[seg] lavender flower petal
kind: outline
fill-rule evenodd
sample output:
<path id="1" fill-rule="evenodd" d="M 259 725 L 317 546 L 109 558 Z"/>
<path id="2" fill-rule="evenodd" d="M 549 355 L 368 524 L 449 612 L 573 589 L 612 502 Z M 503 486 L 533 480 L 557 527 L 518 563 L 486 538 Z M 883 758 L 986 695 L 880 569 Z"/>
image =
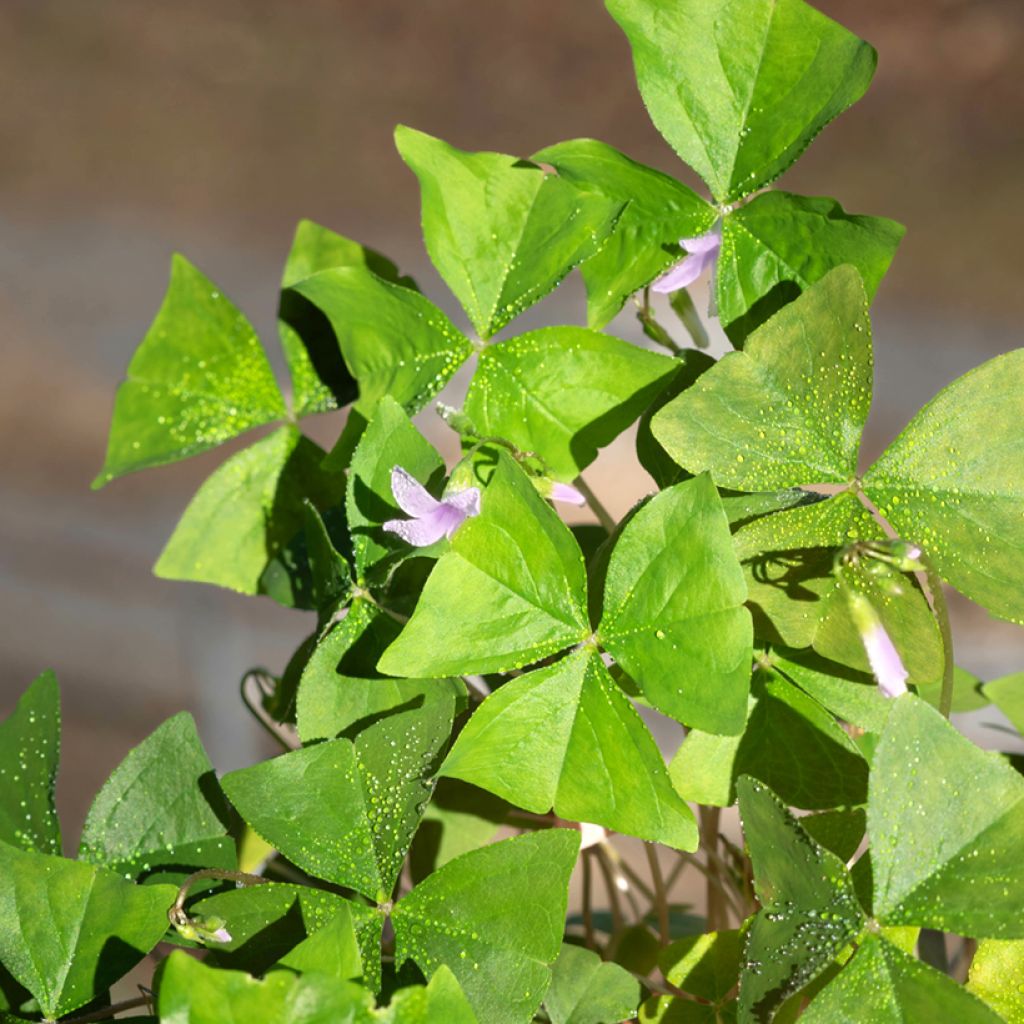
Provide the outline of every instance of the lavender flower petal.
<path id="1" fill-rule="evenodd" d="M 396 466 L 392 468 L 391 483 L 392 492 L 396 502 L 406 514 L 417 517 L 429 514 L 437 509 L 440 504 L 419 482 L 400 466 Z"/>
<path id="2" fill-rule="evenodd" d="M 581 492 L 571 485 L 558 482 L 553 482 L 549 496 L 551 501 L 575 505 L 581 507 L 586 505 L 586 499 Z"/>
<path id="3" fill-rule="evenodd" d="M 480 512 L 480 501 L 481 495 L 478 487 L 470 487 L 465 489 L 445 496 L 442 503 L 462 512 L 464 518 L 477 516 Z"/>
<path id="4" fill-rule="evenodd" d="M 703 271 L 706 258 L 704 254 L 697 253 L 689 255 L 654 281 L 650 287 L 653 292 L 660 294 L 667 294 L 687 287 L 698 279 Z"/>
<path id="5" fill-rule="evenodd" d="M 879 622 L 876 627 L 863 634 L 862 639 L 873 672 L 883 695 L 890 698 L 895 698 L 907 692 L 906 681 L 908 674 L 897 651 L 884 627 Z"/>
<path id="6" fill-rule="evenodd" d="M 209 936 L 211 940 L 221 943 L 226 943 L 232 941 L 232 937 L 226 927 L 220 927 Z"/>
<path id="7" fill-rule="evenodd" d="M 396 519 L 387 521 L 382 524 L 384 530 L 396 535 L 414 547 L 428 547 L 447 535 L 449 536 L 451 509 L 439 503 L 437 508 L 422 516 L 406 520 Z"/>

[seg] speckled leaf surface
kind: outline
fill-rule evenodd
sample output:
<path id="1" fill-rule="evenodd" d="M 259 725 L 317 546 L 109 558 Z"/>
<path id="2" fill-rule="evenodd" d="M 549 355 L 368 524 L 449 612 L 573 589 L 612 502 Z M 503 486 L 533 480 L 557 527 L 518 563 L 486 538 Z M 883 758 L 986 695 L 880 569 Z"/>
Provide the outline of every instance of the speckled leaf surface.
<path id="1" fill-rule="evenodd" d="M 811 1024 L 861 1024 L 866 1021 L 879 1024 L 906 1024 L 911 1021 L 955 1021 L 959 1024 L 1000 1024 L 1002 1018 L 979 999 L 950 978 L 900 950 L 882 937 L 870 935 L 864 938 L 851 962 L 816 996 L 800 1019 Z"/>
<path id="2" fill-rule="evenodd" d="M 659 710 L 697 729 L 733 734 L 743 729 L 752 649 L 750 613 L 743 607 L 746 591 L 718 493 L 707 475 L 672 486 L 658 494 L 639 510 L 624 527 L 609 558 L 598 638 Z"/>
<path id="3" fill-rule="evenodd" d="M 533 160 L 555 167 L 559 175 L 583 190 L 598 192 L 612 200 L 628 203 L 613 231 L 600 250 L 582 265 L 581 270 L 586 287 L 588 326 L 597 329 L 604 327 L 621 309 L 627 299 L 679 259 L 678 241 L 708 232 L 717 218 L 717 211 L 691 189 L 663 173 L 639 163 L 605 143 L 590 139 L 577 139 L 549 146 L 534 155 Z"/>
<path id="4" fill-rule="evenodd" d="M 1018 911 L 1024 900 L 1024 861 L 1019 854 L 1024 840 L 1024 780 L 1006 762 L 974 746 L 922 700 L 910 695 L 898 699 L 874 756 L 869 789 L 868 828 L 871 841 L 874 913 L 884 924 L 914 924 L 977 938 L 1024 938 L 1024 920 Z"/>
<path id="5" fill-rule="evenodd" d="M 894 221 L 883 218 L 847 214 L 836 200 L 801 196 L 781 191 L 768 191 L 724 217 L 722 247 L 717 267 L 716 292 L 719 317 L 724 327 L 744 316 L 760 301 L 777 289 L 784 293 L 789 282 L 802 292 L 839 265 L 854 266 L 861 275 L 869 302 L 873 300 L 879 285 L 888 269 L 905 229 Z"/>
<path id="6" fill-rule="evenodd" d="M 444 463 L 439 454 L 414 426 L 398 402 L 389 396 L 382 395 L 353 455 L 346 488 L 346 509 L 358 581 L 364 586 L 368 575 L 397 555 L 410 551 L 407 544 L 380 528 L 386 520 L 407 518 L 396 503 L 391 486 L 392 469 L 399 466 L 421 483 L 435 487 L 443 479 Z"/>
<path id="7" fill-rule="evenodd" d="M 857 271 L 843 266 L 829 273 L 750 336 L 743 351 L 727 354 L 694 385 L 662 409 L 652 421 L 653 434 L 677 463 L 692 473 L 712 470 L 717 485 L 745 491 L 767 491 L 808 484 L 849 482 L 856 473 L 861 432 L 871 404 L 872 360 L 867 298 Z"/>
<path id="8" fill-rule="evenodd" d="M 308 566 L 301 563 L 290 549 L 291 543 L 302 537 L 306 499 L 322 510 L 340 504 L 344 491 L 344 476 L 322 470 L 323 451 L 289 424 L 231 457 L 206 480 L 190 503 L 153 569 L 161 578 L 211 583 L 247 594 L 265 593 L 270 568 L 290 578 L 282 599 L 284 603 L 308 606 L 311 600 Z"/>
<path id="9" fill-rule="evenodd" d="M 54 801 L 54 791 L 60 756 L 60 695 L 56 677 L 51 670 L 39 675 L 20 698 L 13 711 L 0 725 L 0 841 L 26 850 L 52 854 L 61 853 L 61 831 Z"/>
<path id="10" fill-rule="evenodd" d="M 359 396 L 354 408 L 368 419 L 378 399 L 387 393 L 412 414 L 422 408 L 447 382 L 472 351 L 470 342 L 434 304 L 416 291 L 387 281 L 361 266 L 327 269 L 295 283 L 292 288 L 328 317 L 348 369 L 358 384 Z"/>
<path id="11" fill-rule="evenodd" d="M 783 1000 L 816 978 L 830 964 L 840 949 L 860 932 L 865 920 L 844 863 L 809 837 L 781 801 L 763 784 L 745 775 L 737 785 L 743 827 L 754 871 L 755 889 L 761 907 L 749 929 L 746 939 L 739 994 L 739 1019 L 741 1023 L 769 1021 Z"/>
<path id="12" fill-rule="evenodd" d="M 579 847 L 579 834 L 573 830 L 551 829 L 502 841 L 454 859 L 428 877 L 396 905 L 392 918 L 396 941 L 396 964 L 411 958 L 428 975 L 443 964 L 449 967 L 466 993 L 479 1019 L 494 1024 L 527 1024 L 550 985 L 550 967 L 560 952 L 567 900 L 567 886 Z"/>
<path id="13" fill-rule="evenodd" d="M 630 41 L 640 91 L 653 123 L 684 161 L 701 175 L 718 201 L 731 201 L 755 191 L 778 176 L 802 153 L 821 129 L 863 95 L 873 76 L 876 60 L 873 48 L 801 0 L 606 0 L 606 5 Z"/>
<path id="14" fill-rule="evenodd" d="M 552 981 L 544 1000 L 544 1006 L 551 1024 L 605 1024 L 627 1020 L 635 1015 L 640 996 L 640 984 L 625 968 L 613 962 L 603 961 L 594 951 L 564 943 L 552 970 Z"/>
<path id="15" fill-rule="evenodd" d="M 478 1019 L 469 1001 L 451 970 L 442 964 L 425 987 L 417 986 L 396 991 L 389 1006 L 378 1011 L 377 1018 L 382 1024 L 456 1024 L 478 1024 Z"/>
<path id="16" fill-rule="evenodd" d="M 358 389 L 344 361 L 329 319 L 291 286 L 320 271 L 340 267 L 364 267 L 386 281 L 415 288 L 414 281 L 400 275 L 394 263 L 379 253 L 309 220 L 301 220 L 297 227 L 283 273 L 278 314 L 278 331 L 292 383 L 292 407 L 297 417 L 333 410 L 349 403 L 357 397 Z"/>
<path id="17" fill-rule="evenodd" d="M 326 741 L 226 775 L 222 782 L 229 797 L 256 832 L 313 876 L 353 888 L 380 903 L 388 899 L 431 790 L 441 751 L 451 731 L 454 700 L 394 708 L 376 715 L 354 737 Z"/>
<path id="18" fill-rule="evenodd" d="M 979 943 L 971 962 L 967 988 L 999 1013 L 1006 1024 L 1024 1024 L 1024 940 L 1000 940 L 988 939 Z"/>
<path id="19" fill-rule="evenodd" d="M 570 182 L 514 157 L 490 152 L 466 153 L 419 131 L 399 125 L 395 142 L 403 159 L 419 179 L 422 197 L 422 223 L 427 250 L 436 268 L 461 303 L 481 338 L 489 338 L 549 292 L 576 266 L 596 254 L 614 227 L 624 204 L 598 193 L 579 191 Z"/>
<path id="20" fill-rule="evenodd" d="M 129 363 L 125 379 L 118 388 L 105 463 L 93 486 L 98 487 L 126 473 L 179 460 L 216 446 L 255 427 L 286 417 L 286 407 L 263 348 L 250 323 L 213 283 L 183 257 L 176 255 L 172 262 L 170 285 L 159 313 Z"/>
<path id="21" fill-rule="evenodd" d="M 479 672 L 506 671 L 536 661 L 586 639 L 589 629 L 586 612 L 586 574 L 582 555 L 572 535 L 526 475 L 508 455 L 500 454 L 493 475 L 482 495 L 481 515 L 466 520 L 451 540 L 451 550 L 439 559 L 425 586 L 412 618 L 378 663 L 381 671 L 391 675 L 424 678 Z"/>
<path id="22" fill-rule="evenodd" d="M 137 881 L 165 881 L 177 884 L 194 871 L 213 867 L 231 869 L 236 867 L 235 841 L 227 835 L 228 809 L 190 713 L 180 713 L 164 723 L 130 752 L 115 769 L 93 801 L 83 827 L 78 856 L 81 861 L 101 865 Z"/>
<path id="23" fill-rule="evenodd" d="M 720 736 L 691 729 L 669 766 L 677 790 L 685 799 L 715 806 L 730 806 L 735 799 L 737 778 L 748 774 L 770 786 L 786 804 L 806 809 L 820 809 L 864 802 L 867 794 L 868 768 L 854 743 L 823 707 L 780 675 L 769 670 L 754 673 L 747 721 L 741 736 Z"/>
<path id="24" fill-rule="evenodd" d="M 171 955 L 162 974 L 158 998 L 159 1013 L 162 1024 L 325 1024 L 373 1024 L 373 995 L 354 983 L 339 981 L 324 974 L 296 975 L 288 971 L 277 971 L 260 980 L 242 972 L 211 968 L 179 951 Z"/>
<path id="25" fill-rule="evenodd" d="M 167 911 L 176 896 L 175 886 L 135 886 L 105 869 L 41 853 L 25 852 L 0 842 L 0 962 L 37 999 L 45 1017 L 55 1019 L 87 1003 L 138 963 L 158 942 L 167 930 Z"/>
<path id="26" fill-rule="evenodd" d="M 607 445 L 639 417 L 677 368 L 673 360 L 606 335 L 580 327 L 551 327 L 533 331 L 483 350 L 465 401 L 465 411 L 482 435 L 502 437 L 523 451 L 537 452 L 554 477 L 571 481 L 597 457 L 598 449 Z"/>
<path id="27" fill-rule="evenodd" d="M 1024 496 L 1024 434 L 1020 421 L 1021 394 L 1024 390 L 1024 349 L 1018 349 L 988 361 L 953 382 L 926 405 L 863 477 L 867 493 L 902 536 L 921 544 L 943 578 L 967 596 L 1001 618 L 1024 620 L 1024 523 L 1020 511 Z"/>
<path id="28" fill-rule="evenodd" d="M 612 680 L 595 650 L 579 652 L 552 665 L 512 679 L 489 696 L 462 730 L 440 773 L 474 784 L 537 814 L 553 810 L 564 819 L 596 823 L 616 831 L 687 850 L 696 849 L 697 831 L 692 813 L 673 789 L 657 745 L 632 704 Z"/>

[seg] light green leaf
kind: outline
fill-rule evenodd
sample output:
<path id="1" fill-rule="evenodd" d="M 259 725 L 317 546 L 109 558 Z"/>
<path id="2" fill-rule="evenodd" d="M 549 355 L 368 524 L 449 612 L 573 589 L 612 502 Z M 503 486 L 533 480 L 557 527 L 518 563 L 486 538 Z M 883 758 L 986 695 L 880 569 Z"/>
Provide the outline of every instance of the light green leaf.
<path id="1" fill-rule="evenodd" d="M 377 1013 L 381 1024 L 478 1024 L 478 1019 L 454 974 L 443 963 L 436 971 L 426 987 L 419 986 L 402 989 L 396 992 L 389 1007 Z"/>
<path id="2" fill-rule="evenodd" d="M 806 809 L 828 808 L 865 802 L 867 790 L 868 767 L 853 742 L 827 711 L 781 676 L 768 670 L 754 673 L 747 722 L 741 736 L 718 736 L 692 729 L 670 764 L 670 775 L 679 793 L 687 800 L 718 806 L 730 806 L 735 799 L 735 782 L 740 775 L 750 775 L 771 787 L 786 804 Z"/>
<path id="3" fill-rule="evenodd" d="M 526 1024 L 543 999 L 550 982 L 550 967 L 559 954 L 565 918 L 568 881 L 578 852 L 579 838 L 577 831 L 550 829 L 509 839 L 456 858 L 423 881 L 396 905 L 393 915 L 396 966 L 411 958 L 428 975 L 443 964 L 449 967 L 465 991 L 478 1018 L 488 1024 Z"/>
<path id="4" fill-rule="evenodd" d="M 410 421 L 400 405 L 387 394 L 380 399 L 353 456 L 348 477 L 346 497 L 346 509 L 358 580 L 364 586 L 368 574 L 409 550 L 408 545 L 380 529 L 386 520 L 405 518 L 393 496 L 391 484 L 392 469 L 398 465 L 423 484 L 436 484 L 443 479 L 444 463 L 439 454 Z"/>
<path id="5" fill-rule="evenodd" d="M 588 326 L 597 329 L 604 327 L 621 309 L 625 301 L 680 258 L 679 239 L 698 237 L 710 229 L 717 218 L 717 211 L 685 185 L 660 172 L 635 161 L 605 143 L 590 139 L 578 139 L 555 144 L 536 153 L 532 160 L 555 167 L 560 176 L 582 190 L 596 192 L 612 200 L 628 203 L 613 232 L 598 252 L 583 264 L 581 270 L 587 290 Z"/>
<path id="6" fill-rule="evenodd" d="M 105 867 L 136 880 L 180 883 L 195 870 L 212 867 L 232 869 L 236 866 L 235 846 L 224 825 L 230 813 L 218 786 L 214 770 L 204 750 L 191 715 L 182 712 L 168 720 L 129 753 L 115 769 L 93 801 L 83 829 L 78 854 L 80 860 Z"/>
<path id="7" fill-rule="evenodd" d="M 685 937 L 664 948 L 659 955 L 659 967 L 670 985 L 716 1004 L 722 1002 L 737 985 L 742 951 L 742 936 L 738 930 L 726 930 Z"/>
<path id="8" fill-rule="evenodd" d="M 884 218 L 848 215 L 835 199 L 806 197 L 780 191 L 768 191 L 724 217 L 722 247 L 717 267 L 716 292 L 719 319 L 726 328 L 750 312 L 754 321 L 744 325 L 743 336 L 791 299 L 794 291 L 803 291 L 838 266 L 850 264 L 860 273 L 869 302 L 873 299 L 905 231 L 902 225 Z"/>
<path id="9" fill-rule="evenodd" d="M 161 976 L 158 1005 L 161 1024 L 373 1024 L 373 995 L 354 983 L 339 981 L 324 974 L 296 975 L 286 971 L 275 971 L 260 981 L 246 973 L 211 968 L 180 951 L 169 956 Z"/>
<path id="10" fill-rule="evenodd" d="M 453 536 L 450 552 L 442 555 L 428 579 L 412 618 L 378 663 L 381 671 L 392 675 L 421 678 L 508 670 L 537 661 L 586 639 L 590 631 L 585 610 L 586 576 L 582 556 L 571 533 L 508 454 L 499 453 L 493 475 L 482 495 L 482 514 L 466 521 Z"/>
<path id="11" fill-rule="evenodd" d="M 321 510 L 340 504 L 345 486 L 344 476 L 321 470 L 322 450 L 290 424 L 232 456 L 205 481 L 187 508 L 155 566 L 154 573 L 161 578 L 211 583 L 247 594 L 266 593 L 268 572 L 277 562 L 279 571 L 289 578 L 286 602 L 308 607 L 311 598 L 308 565 L 298 563 L 289 545 L 302 537 L 306 498 Z"/>
<path id="12" fill-rule="evenodd" d="M 1024 500 L 1024 432 L 1020 424 L 1020 396 L 1024 387 L 1024 348 L 997 357 L 959 378 L 933 398 L 915 417 L 864 476 L 866 492 L 901 535 L 920 544 L 945 580 L 996 615 L 1014 621 L 1024 621 L 1024 522 L 1019 511 Z"/>
<path id="13" fill-rule="evenodd" d="M 588 329 L 576 327 L 550 327 L 528 333 L 483 350 L 465 401 L 465 411 L 483 436 L 499 436 L 524 451 L 536 452 L 545 462 L 552 475 L 565 481 L 572 480 L 597 457 L 598 449 L 610 443 L 644 411 L 677 368 L 673 360 Z"/>
<path id="14" fill-rule="evenodd" d="M 61 831 L 54 800 L 54 791 L 60 756 L 60 695 L 56 677 L 51 670 L 39 675 L 20 698 L 13 711 L 0 725 L 0 840 L 26 850 L 57 854 L 61 853 Z"/>
<path id="15" fill-rule="evenodd" d="M 861 432 L 870 407 L 872 359 L 867 299 L 858 273 L 850 267 L 833 270 L 751 335 L 742 351 L 727 354 L 692 387 L 664 407 L 651 423 L 654 434 L 674 460 L 693 474 L 710 468 L 718 485 L 746 491 L 773 490 L 805 484 L 850 482 L 856 472 Z"/>
<path id="16" fill-rule="evenodd" d="M 603 609 L 598 635 L 602 643 L 660 711 L 696 728 L 732 734 L 743 729 L 751 661 L 751 625 L 749 612 L 742 606 L 747 595 L 720 500 L 712 480 L 707 475 L 675 485 L 652 498 L 626 523 L 610 556 L 603 594 Z"/>
<path id="17" fill-rule="evenodd" d="M 1006 716 L 1017 731 L 1024 736 L 1024 673 L 1014 673 L 982 685 L 982 692 Z"/>
<path id="18" fill-rule="evenodd" d="M 900 950 L 883 938 L 869 935 L 861 943 L 851 962 L 816 996 L 800 1019 L 807 1024 L 861 1024 L 867 1020 L 875 1024 L 903 1024 L 910 1021 L 955 1021 L 959 1024 L 1001 1024 L 1002 1018 L 977 998 L 950 978 Z"/>
<path id="19" fill-rule="evenodd" d="M 864 95 L 877 63 L 874 49 L 800 0 L 606 0 L 607 8 L 630 40 L 640 92 L 655 125 L 684 161 L 701 175 L 718 201 L 733 201 L 760 188 L 788 169 L 823 127 Z"/>
<path id="20" fill-rule="evenodd" d="M 565 943 L 552 969 L 552 982 L 543 1002 L 551 1024 L 603 1024 L 628 1020 L 635 1015 L 640 998 L 640 986 L 636 979 L 618 964 L 602 961 L 596 952 Z"/>
<path id="21" fill-rule="evenodd" d="M 754 870 L 756 893 L 761 906 L 747 933 L 739 998 L 739 1021 L 769 1021 L 785 998 L 804 987 L 829 966 L 841 948 L 859 933 L 865 920 L 844 862 L 811 839 L 784 805 L 764 784 L 745 776 L 737 784 L 743 828 Z"/>
<path id="22" fill-rule="evenodd" d="M 989 939 L 979 943 L 971 963 L 967 988 L 999 1013 L 1007 1024 L 1024 1024 L 1024 940 L 993 940 Z"/>
<path id="23" fill-rule="evenodd" d="M 292 288 L 326 315 L 334 331 L 348 370 L 358 383 L 359 397 L 353 408 L 368 419 L 378 399 L 387 393 L 412 414 L 422 408 L 444 385 L 472 352 L 471 344 L 442 311 L 418 292 L 386 281 L 365 268 L 352 266 L 325 270 L 295 283 Z"/>
<path id="24" fill-rule="evenodd" d="M 649 998 L 642 1004 L 638 1018 L 640 1024 L 736 1024 L 736 1016 L 735 1001 L 716 1006 L 699 1003 L 686 998 L 664 995 L 656 995 Z"/>
<path id="25" fill-rule="evenodd" d="M 292 405 L 297 418 L 342 407 L 357 399 L 358 388 L 343 359 L 334 330 L 324 314 L 291 286 L 323 270 L 340 267 L 363 267 L 386 281 L 416 289 L 412 278 L 400 277 L 396 266 L 384 256 L 309 220 L 302 220 L 298 224 L 283 274 L 278 315 L 278 330 L 293 386 Z"/>
<path id="26" fill-rule="evenodd" d="M 885 925 L 914 924 L 978 938 L 1024 938 L 1024 919 L 1017 911 L 1024 897 L 1024 861 L 1019 854 L 1024 837 L 1024 779 L 1004 761 L 977 748 L 919 698 L 909 695 L 898 698 L 874 755 L 869 788 L 868 829 L 871 842 L 875 914 Z"/>
<path id="27" fill-rule="evenodd" d="M 454 700 L 449 689 L 446 699 L 400 705 L 366 719 L 353 740 L 335 738 L 224 776 L 223 787 L 248 823 L 266 840 L 313 876 L 353 888 L 380 903 L 388 900 L 433 785 L 433 779 L 452 726 Z"/>
<path id="28" fill-rule="evenodd" d="M 216 446 L 255 427 L 286 417 L 288 411 L 255 331 L 238 309 L 199 271 L 180 255 L 173 257 L 170 284 L 159 313 L 130 361 L 125 379 L 118 388 L 105 464 L 92 486 L 97 489 L 117 477 L 138 470 L 179 460 Z"/>
<path id="29" fill-rule="evenodd" d="M 613 830 L 682 849 L 696 850 L 697 832 L 692 812 L 673 790 L 656 743 L 627 697 L 617 687 L 593 649 L 575 654 L 552 665 L 508 681 L 486 699 L 466 725 L 440 770 L 443 775 L 459 778 L 501 796 L 513 804 L 538 814 L 553 809 L 560 818 L 597 823 Z"/>
<path id="30" fill-rule="evenodd" d="M 403 159 L 421 182 L 424 240 L 433 263 L 461 303 L 481 338 L 488 338 L 552 290 L 575 267 L 597 253 L 619 219 L 623 203 L 596 193 L 578 190 L 568 180 L 546 173 L 531 163 L 498 153 L 461 151 L 428 135 L 400 125 L 395 131 L 396 144 Z"/>
<path id="31" fill-rule="evenodd" d="M 954 666 L 951 708 L 951 713 L 961 713 L 978 710 L 988 706 L 992 703 L 979 677 L 959 666 Z M 942 679 L 939 675 L 926 683 L 917 685 L 916 694 L 937 710 L 941 704 Z"/>
<path id="32" fill-rule="evenodd" d="M 24 852 L 0 842 L 0 961 L 38 1001 L 44 1015 L 52 1020 L 90 1002 L 135 965 L 159 942 L 167 928 L 167 911 L 176 896 L 176 887 L 163 885 L 137 886 L 126 882 L 105 869 L 40 853 Z"/>

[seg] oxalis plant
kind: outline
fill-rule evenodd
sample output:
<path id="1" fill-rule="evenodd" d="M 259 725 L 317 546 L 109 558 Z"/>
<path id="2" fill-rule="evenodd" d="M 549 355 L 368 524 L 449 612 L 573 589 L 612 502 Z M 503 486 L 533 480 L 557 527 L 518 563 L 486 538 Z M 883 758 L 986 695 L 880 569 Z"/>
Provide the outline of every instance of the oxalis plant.
<path id="1" fill-rule="evenodd" d="M 400 155 L 420 181 L 425 247 L 473 329 L 454 323 L 384 256 L 308 221 L 300 225 L 284 271 L 278 327 L 292 382 L 287 404 L 249 321 L 196 267 L 176 256 L 165 301 L 118 389 L 107 458 L 97 482 L 185 458 L 271 422 L 279 425 L 226 460 L 199 489 L 155 566 L 158 576 L 215 584 L 310 612 L 311 633 L 280 674 L 254 669 L 242 682 L 243 697 L 283 752 L 217 780 L 189 715 L 176 715 L 127 755 L 92 803 L 76 857 L 65 857 L 52 797 L 60 744 L 57 682 L 43 673 L 0 729 L 0 1005 L 4 1020 L 97 1021 L 131 1010 L 174 1024 L 368 1022 L 471 1024 L 646 1022 L 1024 1021 L 1024 784 L 1011 758 L 974 747 L 946 719 L 990 701 L 1024 727 L 1024 677 L 982 682 L 956 667 L 943 589 L 946 583 L 1004 620 L 1024 616 L 1024 349 L 994 358 L 941 391 L 868 468 L 857 460 L 873 382 L 869 307 L 903 232 L 893 221 L 846 213 L 836 201 L 768 189 L 822 128 L 865 93 L 876 63 L 873 48 L 799 0 L 606 0 L 631 45 L 640 89 L 655 126 L 708 187 L 709 198 L 593 139 L 555 143 L 528 158 L 463 150 L 404 126 L 395 135 Z M 601 449 L 639 420 L 635 455 L 656 487 L 616 523 L 580 476 Z M 512 336 L 514 320 L 578 266 L 587 289 L 586 326 L 552 326 Z M 438 407 L 463 455 L 450 471 L 413 421 L 467 361 L 476 365 L 461 407 Z M 712 311 L 736 349 L 715 362 L 687 286 L 711 278 Z M 348 407 L 338 442 L 327 454 L 301 432 L 303 418 Z M 112 1004 L 109 988 L 149 955 L 156 970 L 137 998 Z M 652 346 L 632 345 L 602 330 L 632 303 Z M 587 505 L 598 524 L 566 526 L 563 502 Z"/>

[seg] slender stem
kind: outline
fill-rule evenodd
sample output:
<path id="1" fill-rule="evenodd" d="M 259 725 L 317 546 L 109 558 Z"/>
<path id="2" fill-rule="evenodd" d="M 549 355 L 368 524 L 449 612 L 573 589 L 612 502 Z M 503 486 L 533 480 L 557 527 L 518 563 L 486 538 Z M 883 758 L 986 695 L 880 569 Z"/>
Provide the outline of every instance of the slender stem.
<path id="1" fill-rule="evenodd" d="M 582 881 L 582 912 L 585 936 L 585 941 L 587 948 L 596 950 L 596 945 L 593 922 L 592 905 L 592 854 L 589 850 L 584 852 L 582 859 L 583 876 Z"/>
<path id="2" fill-rule="evenodd" d="M 692 297 L 685 288 L 672 295 L 671 306 L 687 331 L 695 346 L 700 349 L 707 349 L 710 344 L 710 339 L 693 302 Z"/>
<path id="3" fill-rule="evenodd" d="M 90 1013 L 65 1019 L 62 1024 L 84 1024 L 111 1019 L 117 1014 L 125 1010 L 143 1007 L 150 1008 L 153 1001 L 151 996 L 138 996 Z"/>
<path id="4" fill-rule="evenodd" d="M 952 632 L 942 581 L 933 567 L 930 561 L 925 561 L 926 577 L 931 598 L 934 614 L 938 624 L 943 647 L 944 663 L 942 687 L 940 695 L 939 712 L 948 719 L 951 712 L 955 673 L 955 667 Z"/>
<path id="5" fill-rule="evenodd" d="M 662 944 L 667 945 L 670 941 L 670 924 L 668 896 L 656 850 L 653 844 L 644 842 L 644 847 L 648 862 L 655 896 L 655 903 L 658 913 L 659 933 Z"/>
<path id="6" fill-rule="evenodd" d="M 716 807 L 700 806 L 700 819 L 701 844 L 709 860 L 707 877 L 708 883 L 706 889 L 706 913 L 709 930 L 718 931 L 723 927 L 724 917 L 722 902 L 720 898 L 723 886 L 719 874 L 721 862 L 717 856 L 718 835 L 720 815 L 720 809 Z"/>
<path id="7" fill-rule="evenodd" d="M 265 697 L 269 695 L 264 684 L 264 680 L 275 680 L 273 676 L 266 668 L 257 667 L 249 670 L 243 675 L 240 685 L 240 691 L 243 704 L 266 732 L 288 752 L 297 749 L 298 745 L 289 734 L 281 729 L 264 710 L 261 704 L 251 698 L 249 691 L 250 683 L 255 683 Z"/>
<path id="8" fill-rule="evenodd" d="M 627 871 L 625 863 L 618 851 L 606 838 L 600 844 L 600 848 L 603 855 L 607 860 L 618 891 L 624 894 L 637 920 L 643 920 L 644 914 L 634 894 L 630 882 L 633 872 Z"/>
<path id="9" fill-rule="evenodd" d="M 575 486 L 584 497 L 601 524 L 609 535 L 613 534 L 617 525 L 613 518 L 581 476 L 575 479 Z"/>
<path id="10" fill-rule="evenodd" d="M 614 878 L 610 861 L 602 845 L 598 845 L 595 849 L 597 859 L 605 884 L 609 899 L 609 907 L 612 918 L 613 931 L 617 933 L 623 928 L 624 920 L 618 890 Z"/>
<path id="11" fill-rule="evenodd" d="M 644 897 L 653 905 L 655 897 L 651 888 L 647 885 L 636 871 L 623 859 L 619 855 L 613 846 L 609 843 L 608 848 L 610 853 L 614 853 L 614 859 L 616 864 Z"/>
<path id="12" fill-rule="evenodd" d="M 267 884 L 267 879 L 261 876 L 243 872 L 218 869 L 204 869 L 194 873 L 186 878 L 180 887 L 175 901 L 169 909 L 167 915 L 170 922 L 174 925 L 188 921 L 188 916 L 184 910 L 184 904 L 187 898 L 189 890 L 196 882 L 208 879 L 218 880 L 233 881 L 244 887 Z"/>
<path id="13" fill-rule="evenodd" d="M 685 350 L 677 344 L 655 317 L 651 308 L 649 288 L 644 288 L 642 302 L 634 296 L 634 300 L 638 308 L 637 317 L 643 328 L 645 335 L 668 350 L 674 355 L 681 355 Z"/>
<path id="14" fill-rule="evenodd" d="M 747 917 L 740 910 L 732 895 L 724 885 L 719 876 L 711 870 L 709 866 L 703 864 L 693 855 L 684 853 L 680 855 L 686 863 L 694 867 L 707 879 L 709 887 L 714 886 L 737 917 L 737 921 L 742 922 Z"/>

